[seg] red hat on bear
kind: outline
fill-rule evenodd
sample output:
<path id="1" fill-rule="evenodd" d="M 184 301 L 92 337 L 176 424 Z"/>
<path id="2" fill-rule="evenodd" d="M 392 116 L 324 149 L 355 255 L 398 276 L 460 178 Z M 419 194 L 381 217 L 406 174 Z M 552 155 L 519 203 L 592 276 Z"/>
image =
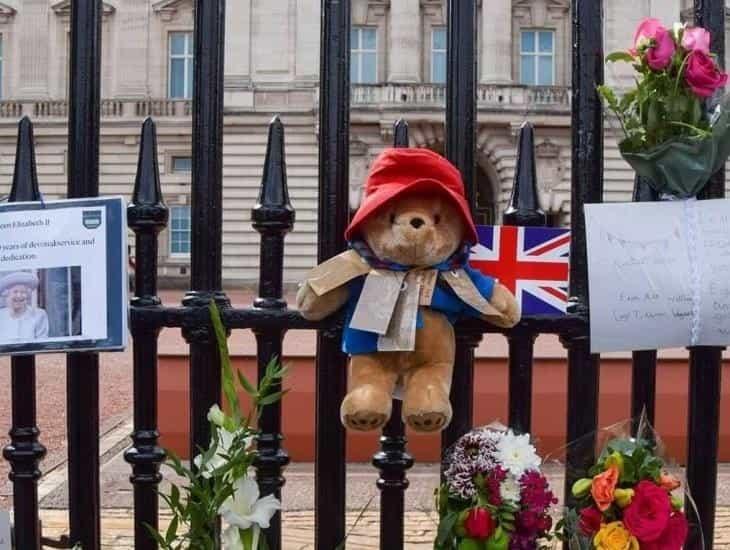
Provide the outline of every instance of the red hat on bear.
<path id="1" fill-rule="evenodd" d="M 465 240 L 470 244 L 475 244 L 478 240 L 476 230 L 465 195 L 464 187 L 460 173 L 448 160 L 431 150 L 420 148 L 390 148 L 385 150 L 375 159 L 366 182 L 362 202 L 345 233 L 345 239 L 350 240 L 356 236 L 362 224 L 371 217 L 383 206 L 403 194 L 417 192 L 434 192 L 441 193 L 455 205 L 461 216 L 465 227 Z"/>

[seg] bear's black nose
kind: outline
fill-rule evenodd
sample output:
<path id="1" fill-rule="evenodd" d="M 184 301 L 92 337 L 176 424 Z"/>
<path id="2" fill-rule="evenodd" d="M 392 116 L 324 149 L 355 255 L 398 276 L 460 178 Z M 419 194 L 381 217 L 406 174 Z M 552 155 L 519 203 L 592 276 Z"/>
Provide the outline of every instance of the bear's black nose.
<path id="1" fill-rule="evenodd" d="M 417 217 L 410 219 L 410 223 L 414 228 L 418 229 L 425 224 L 424 220 L 418 217 Z"/>

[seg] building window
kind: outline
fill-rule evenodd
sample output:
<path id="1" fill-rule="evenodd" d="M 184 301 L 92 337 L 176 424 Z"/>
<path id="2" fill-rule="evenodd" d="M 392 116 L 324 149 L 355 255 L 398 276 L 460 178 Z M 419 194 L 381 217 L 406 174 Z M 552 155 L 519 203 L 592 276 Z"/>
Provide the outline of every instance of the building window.
<path id="1" fill-rule="evenodd" d="M 521 32 L 520 55 L 521 70 L 520 77 L 521 83 L 526 85 L 547 86 L 554 85 L 554 67 L 555 57 L 554 53 L 555 33 L 550 30 L 524 30 Z"/>
<path id="2" fill-rule="evenodd" d="M 431 82 L 442 84 L 446 82 L 447 60 L 447 34 L 446 27 L 434 27 L 432 31 L 431 62 Z"/>
<path id="3" fill-rule="evenodd" d="M 193 36 L 191 32 L 172 32 L 169 36 L 169 97 L 172 99 L 188 99 L 192 98 L 193 88 Z"/>
<path id="4" fill-rule="evenodd" d="M 172 172 L 177 173 L 191 173 L 192 169 L 192 158 L 188 156 L 172 156 Z"/>
<path id="5" fill-rule="evenodd" d="M 361 83 L 365 84 L 377 82 L 377 38 L 376 29 L 372 27 L 353 27 L 351 31 L 351 82 L 356 84 Z"/>
<path id="6" fill-rule="evenodd" d="M 170 212 L 170 255 L 189 255 L 191 248 L 191 211 L 190 206 L 172 206 Z"/>

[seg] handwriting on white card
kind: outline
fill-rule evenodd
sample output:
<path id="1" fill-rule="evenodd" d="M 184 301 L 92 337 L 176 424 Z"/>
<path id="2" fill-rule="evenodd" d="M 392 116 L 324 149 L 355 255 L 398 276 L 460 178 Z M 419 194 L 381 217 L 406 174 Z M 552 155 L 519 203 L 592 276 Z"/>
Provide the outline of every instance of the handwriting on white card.
<path id="1" fill-rule="evenodd" d="M 648 349 L 695 345 L 722 345 L 730 343 L 730 200 L 699 201 L 692 200 L 671 202 L 585 205 L 588 250 L 591 327 L 591 349 L 595 352 Z"/>

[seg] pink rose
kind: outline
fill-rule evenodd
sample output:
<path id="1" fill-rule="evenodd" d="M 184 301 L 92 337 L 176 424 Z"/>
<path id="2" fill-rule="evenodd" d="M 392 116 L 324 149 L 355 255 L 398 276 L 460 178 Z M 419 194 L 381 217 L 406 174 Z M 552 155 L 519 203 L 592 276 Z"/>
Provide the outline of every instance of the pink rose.
<path id="1" fill-rule="evenodd" d="M 703 52 L 697 50 L 689 53 L 684 74 L 686 83 L 694 94 L 701 98 L 705 98 L 709 97 L 718 89 L 724 87 L 727 82 L 728 75 L 720 71 L 714 60 Z"/>
<path id="2" fill-rule="evenodd" d="M 676 50 L 676 46 L 673 38 L 668 30 L 661 28 L 657 30 L 654 40 L 656 45 L 647 49 L 646 54 L 647 62 L 651 69 L 658 71 L 662 70 L 670 65 Z"/>
<path id="3" fill-rule="evenodd" d="M 682 47 L 688 51 L 699 51 L 705 54 L 710 54 L 710 42 L 711 38 L 710 34 L 707 30 L 700 27 L 691 27 L 685 29 L 682 39 Z"/>
<path id="4" fill-rule="evenodd" d="M 664 69 L 671 64 L 672 58 L 676 50 L 676 46 L 673 38 L 670 32 L 663 26 L 659 20 L 652 18 L 645 18 L 640 24 L 636 31 L 634 38 L 634 46 L 637 51 L 643 46 L 651 46 L 646 49 L 646 57 L 648 65 L 652 70 L 659 71 Z"/>
<path id="5" fill-rule="evenodd" d="M 667 30 L 658 19 L 652 18 L 645 18 L 640 23 L 635 32 L 634 39 L 634 48 L 638 49 L 643 45 L 648 44 L 651 40 L 655 40 L 656 34 L 659 29 Z"/>

